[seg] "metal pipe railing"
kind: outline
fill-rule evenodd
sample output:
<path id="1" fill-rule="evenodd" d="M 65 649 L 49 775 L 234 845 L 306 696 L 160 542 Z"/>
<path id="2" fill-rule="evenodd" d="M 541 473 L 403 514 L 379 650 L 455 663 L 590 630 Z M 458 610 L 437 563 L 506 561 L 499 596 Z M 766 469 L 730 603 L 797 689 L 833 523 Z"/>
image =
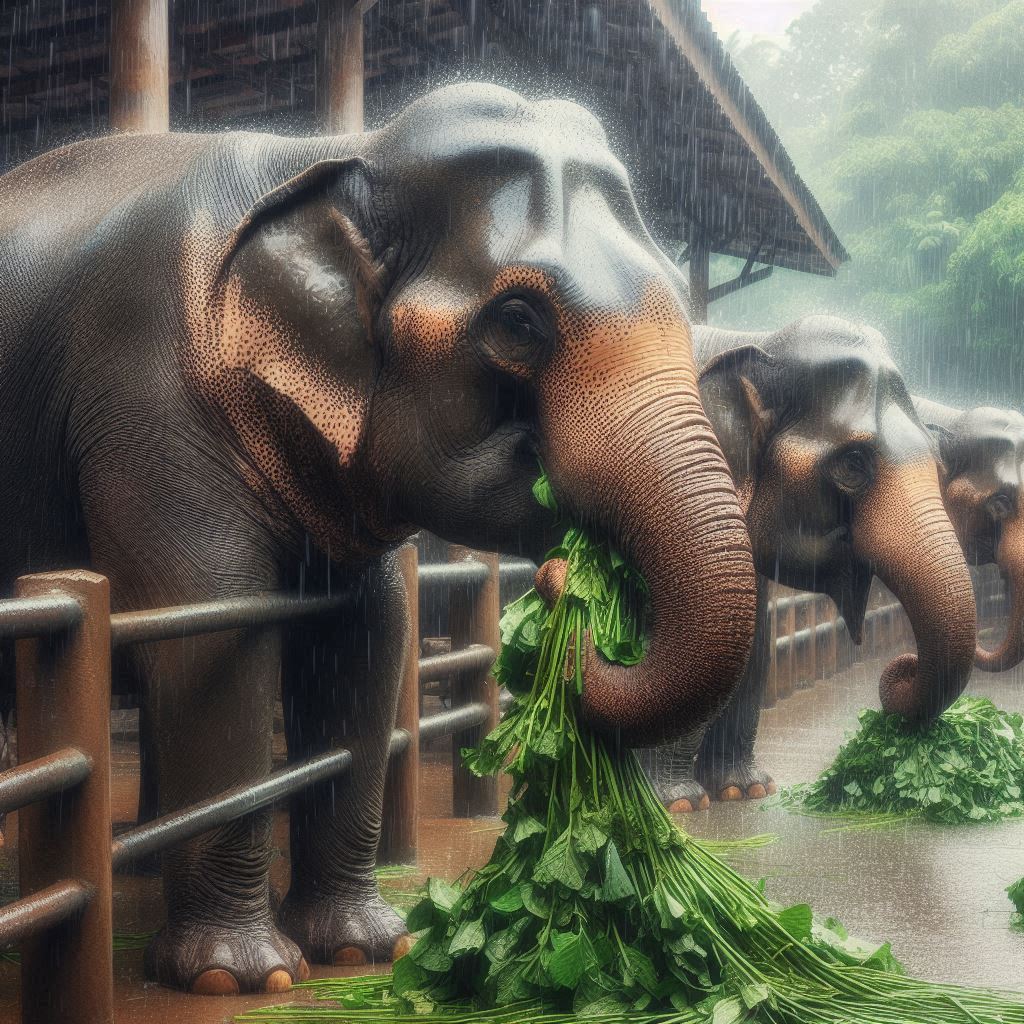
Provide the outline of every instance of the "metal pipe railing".
<path id="1" fill-rule="evenodd" d="M 115 869 L 139 858 L 185 841 L 212 829 L 271 805 L 276 801 L 299 790 L 339 775 L 351 766 L 352 756 L 349 750 L 337 750 L 282 769 L 258 782 L 235 787 L 199 803 L 153 820 L 121 834 L 112 844 L 112 861 Z"/>
<path id="2" fill-rule="evenodd" d="M 431 682 L 461 674 L 485 672 L 492 666 L 497 655 L 493 648 L 480 644 L 472 644 L 462 649 L 419 658 L 419 683 Z"/>
<path id="3" fill-rule="evenodd" d="M 35 760 L 12 768 L 0 774 L 0 813 L 8 813 L 40 800 L 53 796 L 82 782 L 88 777 L 91 769 L 91 760 L 77 748 L 66 747 Z"/>
<path id="4" fill-rule="evenodd" d="M 85 910 L 93 896 L 91 889 L 78 881 L 66 880 L 44 888 L 30 895 L 0 908 L 0 948 L 8 947 L 26 937 L 48 930 Z"/>
<path id="5" fill-rule="evenodd" d="M 52 632 L 67 630 L 81 622 L 84 610 L 74 598 L 64 594 L 48 594 L 37 597 L 19 597 L 0 601 L 0 639 L 16 639 L 40 636 Z"/>
<path id="6" fill-rule="evenodd" d="M 348 594 L 332 596 L 303 596 L 279 594 L 262 594 L 208 602 L 149 610 L 116 613 L 111 616 L 111 642 L 113 646 L 186 637 L 212 632 L 279 624 L 300 619 L 305 620 L 337 613 L 352 605 L 353 597 Z"/>

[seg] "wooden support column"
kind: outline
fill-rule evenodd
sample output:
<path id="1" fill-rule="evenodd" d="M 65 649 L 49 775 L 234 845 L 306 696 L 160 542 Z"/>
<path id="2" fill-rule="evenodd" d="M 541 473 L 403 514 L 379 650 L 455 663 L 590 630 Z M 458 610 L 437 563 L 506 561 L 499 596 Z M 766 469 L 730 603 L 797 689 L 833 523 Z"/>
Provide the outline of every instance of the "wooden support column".
<path id="1" fill-rule="evenodd" d="M 18 598 L 40 598 L 60 594 L 72 596 L 83 607 L 83 621 L 71 631 L 16 642 L 18 760 L 26 763 L 70 747 L 89 758 L 89 776 L 76 787 L 22 808 L 18 813 L 20 884 L 22 897 L 39 893 L 67 879 L 83 885 L 91 896 L 79 918 L 62 922 L 21 941 L 22 1024 L 111 1024 L 113 1016 L 111 801 L 110 796 L 110 616 L 108 579 L 82 569 L 20 577 L 15 587 Z"/>
<path id="2" fill-rule="evenodd" d="M 416 855 L 416 833 L 418 821 L 418 786 L 420 769 L 419 740 L 420 695 L 419 672 L 418 555 L 414 544 L 404 544 L 399 551 L 399 564 L 406 589 L 409 631 L 396 716 L 396 727 L 405 730 L 410 738 L 409 745 L 390 761 L 386 781 L 379 860 L 384 863 L 414 863 Z"/>
<path id="3" fill-rule="evenodd" d="M 364 124 L 364 48 L 363 15 L 367 5 L 361 0 L 320 0 L 318 26 L 318 63 L 317 102 L 321 130 L 326 134 L 343 134 L 362 132 Z"/>
<path id="4" fill-rule="evenodd" d="M 710 255 L 710 247 L 701 235 L 695 234 L 690 243 L 689 275 L 691 306 L 691 314 L 695 323 L 703 324 L 707 322 L 710 285 L 709 271 Z"/>
<path id="5" fill-rule="evenodd" d="M 144 133 L 159 133 L 169 131 L 169 16 L 167 0 L 112 0 L 111 7 L 109 120 L 111 129 Z"/>

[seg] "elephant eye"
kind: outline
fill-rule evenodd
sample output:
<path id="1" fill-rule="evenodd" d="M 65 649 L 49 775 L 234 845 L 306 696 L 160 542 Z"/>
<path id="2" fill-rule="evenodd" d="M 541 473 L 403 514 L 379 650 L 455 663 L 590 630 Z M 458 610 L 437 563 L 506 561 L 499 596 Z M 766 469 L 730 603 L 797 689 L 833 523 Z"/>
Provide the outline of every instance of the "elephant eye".
<path id="1" fill-rule="evenodd" d="M 518 295 L 497 300 L 484 311 L 480 334 L 480 345 L 486 358 L 501 368 L 515 373 L 538 368 L 550 355 L 554 332 L 549 316 L 532 303 Z"/>
<path id="2" fill-rule="evenodd" d="M 845 450 L 836 455 L 829 464 L 828 473 L 834 484 L 843 492 L 853 495 L 863 492 L 873 481 L 876 469 L 874 452 L 861 447 L 853 447 Z"/>
<path id="3" fill-rule="evenodd" d="M 1013 511 L 1013 503 L 1010 497 L 1003 493 L 998 493 L 987 499 L 986 506 L 989 516 L 995 521 L 1000 522 L 1010 517 Z"/>

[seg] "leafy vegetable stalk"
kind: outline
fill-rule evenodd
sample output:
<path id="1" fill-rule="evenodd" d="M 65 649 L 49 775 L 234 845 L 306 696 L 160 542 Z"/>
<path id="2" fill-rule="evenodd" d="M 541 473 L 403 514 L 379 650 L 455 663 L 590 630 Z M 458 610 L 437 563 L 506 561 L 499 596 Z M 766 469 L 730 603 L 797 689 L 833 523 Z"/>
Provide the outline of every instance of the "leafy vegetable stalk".
<path id="1" fill-rule="evenodd" d="M 682 834 L 659 801 L 633 754 L 589 730 L 580 717 L 581 647 L 587 629 L 603 656 L 631 664 L 643 656 L 645 590 L 642 581 L 606 546 L 571 528 L 554 556 L 568 560 L 565 589 L 550 610 L 535 591 L 509 607 L 502 621 L 502 650 L 495 673 L 517 696 L 507 716 L 476 750 L 463 752 L 468 766 L 479 775 L 507 770 L 513 781 L 503 832 L 488 862 L 459 885 L 433 878 L 406 920 L 418 942 L 387 978 L 334 979 L 305 984 L 338 1007 L 273 1007 L 237 1018 L 267 1022 L 336 1021 L 562 1022 L 584 1016 L 588 1021 L 681 1024 L 1024 1024 L 1024 1002 L 1005 996 L 907 980 L 888 949 L 851 940 L 837 922 L 817 922 L 806 905 L 780 909 L 701 844 Z M 551 501 L 541 482 L 539 498 Z"/>
<path id="2" fill-rule="evenodd" d="M 825 814 L 846 813 L 907 817 L 918 816 L 944 824 L 992 822 L 1024 814 L 1024 717 L 1000 710 L 986 698 L 962 696 L 928 728 L 908 731 L 900 717 L 869 709 L 860 713 L 860 728 L 840 750 L 834 761 L 813 784 L 793 787 L 778 796 L 782 803 L 808 812 Z"/>
<path id="3" fill-rule="evenodd" d="M 1015 908 L 1015 912 L 1012 916 L 1011 921 L 1011 927 L 1016 930 L 1024 932 L 1024 878 L 1021 879 L 1009 886 L 1007 892 L 1011 901 Z"/>

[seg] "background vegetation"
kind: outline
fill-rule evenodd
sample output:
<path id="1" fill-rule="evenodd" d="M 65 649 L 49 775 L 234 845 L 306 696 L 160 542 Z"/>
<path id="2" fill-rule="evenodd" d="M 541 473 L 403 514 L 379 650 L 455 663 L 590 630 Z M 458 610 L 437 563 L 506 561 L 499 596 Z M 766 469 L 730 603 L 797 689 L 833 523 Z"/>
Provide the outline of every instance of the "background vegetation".
<path id="1" fill-rule="evenodd" d="M 1024 406 L 1024 0 L 822 0 L 792 24 L 784 48 L 766 40 L 729 39 L 734 59 L 853 257 L 835 281 L 777 271 L 770 281 L 714 304 L 713 323 L 769 329 L 809 311 L 825 310 L 868 321 L 889 335 L 911 384 L 949 400 Z M 713 269 L 713 281 L 735 272 L 724 258 Z"/>

